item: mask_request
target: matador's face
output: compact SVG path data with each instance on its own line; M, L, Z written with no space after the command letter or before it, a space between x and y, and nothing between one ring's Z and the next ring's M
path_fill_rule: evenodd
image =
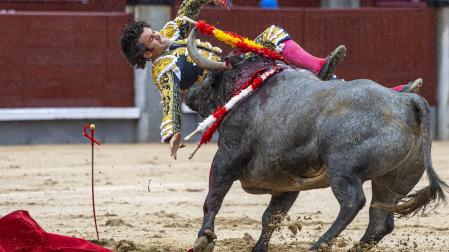
M164 52L166 51L170 43L170 41L159 33L158 31L155 31L150 28L144 27L144 31L143 32L140 36L138 40L138 41L146 46L148 50L144 53L144 57L148 59L152 59L156 58Z

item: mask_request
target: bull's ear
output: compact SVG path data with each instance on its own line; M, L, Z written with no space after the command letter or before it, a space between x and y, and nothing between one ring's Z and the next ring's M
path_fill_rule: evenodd
M209 73L207 78L205 82L206 82L214 89L216 89L218 87L222 80L223 74L222 72L211 72L213 73Z
M244 54L239 50L235 49L228 54L225 59L226 64L227 64L233 67L237 66L243 63L245 60Z
M226 64L232 66L234 68L239 65L243 63L245 60L242 56L241 54L237 54L231 53L230 55L225 58L225 60Z

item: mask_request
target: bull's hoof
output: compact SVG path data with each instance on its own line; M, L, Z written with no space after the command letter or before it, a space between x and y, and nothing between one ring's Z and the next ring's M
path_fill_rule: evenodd
M309 250L314 251L324 252L328 252L332 251L332 245L324 243L316 243L310 248L309 249Z
M360 247L356 246L351 247L349 250L348 248L348 252L362 252L363 251Z
M374 242L370 243L358 242L356 242L352 245L354 246L347 251L350 252L365 252L370 250L378 243Z
M215 244L214 239L218 238L217 237L214 232L209 229L207 229L206 231L205 229L204 235L197 238L194 244L193 248L193 252L212 252L214 248Z
M202 237L198 237L195 242L193 248L193 252L212 252L214 248L215 244L215 242L214 241L208 242L208 238L205 236L200 236Z

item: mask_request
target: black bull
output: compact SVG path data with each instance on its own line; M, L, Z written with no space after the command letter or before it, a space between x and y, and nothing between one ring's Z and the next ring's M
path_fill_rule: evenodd
M424 209L428 204L445 200L444 192L448 187L433 170L431 159L431 141L429 105L420 95L394 92L370 80L337 81L322 81L308 71L288 68L269 79L253 94L235 107L225 118L219 129L219 145L211 167L208 193L204 205L204 218L197 240L194 245L194 251L212 251L214 246L214 220L226 195L235 180L239 180L244 190L254 194L271 194L272 198L262 217L262 234L252 251L267 251L270 238L277 223L281 221L297 198L300 191L326 187L330 186L340 205L339 215L329 229L311 248L315 250L332 242L355 217L366 201L362 186L365 181L372 180L372 200L369 212L369 223L366 232L360 241L362 247L372 247L394 229L394 215L407 216ZM204 116L225 102L227 93L238 76L264 60L259 58L254 58L234 64L234 69L211 73L203 83L191 89L186 99L187 105ZM425 170L428 174L430 185L406 197L423 175ZM196 63L199 55L190 42L189 51Z

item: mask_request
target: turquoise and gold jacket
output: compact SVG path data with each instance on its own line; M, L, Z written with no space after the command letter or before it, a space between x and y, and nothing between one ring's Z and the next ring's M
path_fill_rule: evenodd
M200 68L195 64L188 54L186 46L187 42L186 37L188 36L189 24L179 17L186 16L193 19L197 17L201 7L209 2L209 0L184 0L181 5L176 18L165 25L160 33L171 41L169 49L153 61L152 72L152 77L153 81L159 90L161 95L162 113L161 134L162 142L167 142L174 133L180 132L181 128L181 97L182 93L187 91L194 83L202 81L208 72ZM222 50L209 44L211 43L196 41L203 56L216 61L220 60L219 54Z

